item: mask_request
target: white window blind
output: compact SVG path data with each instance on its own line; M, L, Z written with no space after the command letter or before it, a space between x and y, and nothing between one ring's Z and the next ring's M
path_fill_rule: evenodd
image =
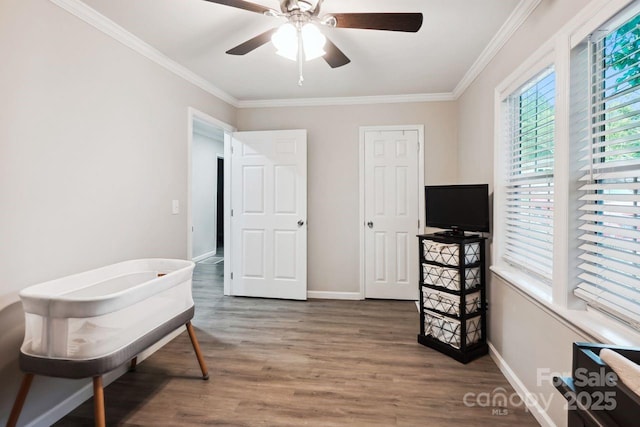
M576 97L573 102L587 101L586 118L586 137L574 141L581 154L577 164L582 164L579 191L580 224L579 229L579 281L574 295L587 301L589 306L604 312L640 329L640 14L614 30L593 37L585 52L589 84L585 85L586 97ZM574 124L580 117L572 117Z
M538 277L547 282L551 280L553 260L554 150L555 115L555 75L553 67L549 67L514 92L505 100L507 132L505 188L504 221L504 249L503 256L505 261Z

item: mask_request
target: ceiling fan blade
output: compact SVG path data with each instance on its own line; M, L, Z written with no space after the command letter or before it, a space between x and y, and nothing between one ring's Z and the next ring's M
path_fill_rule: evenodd
M416 32L421 28L423 21L423 17L422 13L339 13L330 15L335 18L336 23L334 27L341 28L350 28L380 30L408 32Z
M241 0L204 0L206 1L214 3L228 6L249 11L257 13L264 14L272 10L272 9L253 3Z
M333 68L337 68L345 65L351 62L349 58L332 42L327 38L324 48L326 52L323 57L328 64Z
M277 28L273 28L259 35L254 37L239 45L231 49L226 52L227 54L236 55L244 55L267 43L271 41L271 37L277 30Z

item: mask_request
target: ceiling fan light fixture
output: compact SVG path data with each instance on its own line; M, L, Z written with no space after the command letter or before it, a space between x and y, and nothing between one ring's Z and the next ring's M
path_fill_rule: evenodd
M314 24L308 23L302 27L301 32L305 54L305 60L311 60L322 56L326 53L324 49L326 42L326 38Z
M326 38L315 25L306 22L299 33L294 24L289 23L285 23L272 35L272 42L276 48L277 54L291 60L296 61L298 58L299 49L298 42L298 37L301 36L304 52L304 58L308 61L325 55L324 46L326 42Z
M290 23L286 23L281 26L278 29L272 36L272 42L276 48L277 54L294 61L297 59L298 49L298 40L297 42L298 34L297 29Z

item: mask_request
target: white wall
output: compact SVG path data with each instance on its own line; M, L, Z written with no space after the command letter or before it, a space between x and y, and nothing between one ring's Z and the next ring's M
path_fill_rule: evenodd
M193 225L192 258L197 258L216 251L217 225L217 180L218 156L223 157L224 153L224 132L220 129L201 129L202 125L194 127L192 146L192 217Z
M577 332L523 295L492 273L489 288L489 339L506 363L530 392L553 398L547 420L561 426L566 425L566 412L563 407L565 399L548 384L537 385L537 368L548 369L555 372L569 372L571 368L572 342L592 340L587 336ZM590 2L586 0L564 1L544 0L479 76L458 101L459 115L459 181L464 182L493 182L494 134L494 89L528 57L529 53L537 49L567 22Z
M452 102L427 103L310 107L243 109L238 110L238 127L240 131L279 129L308 129L308 287L309 291L359 292L359 126L425 124L425 179L427 184L450 183L457 180L457 136L456 105Z
M18 291L35 283L127 259L145 257L187 257L187 176L188 106L193 107L228 123L235 124L235 109L115 41L47 0L1 0L0 6L0 164L0 340L0 419L0 424L4 424L18 386L17 356L23 328L22 312L16 304ZM38 377L27 400L21 423L34 419L71 394L85 381L53 380ZM182 213L171 215L171 202L174 198L181 202Z

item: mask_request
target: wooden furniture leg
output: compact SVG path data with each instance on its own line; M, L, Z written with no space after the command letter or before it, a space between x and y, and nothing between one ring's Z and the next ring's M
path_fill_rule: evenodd
M136 370L137 362L137 357L135 357L130 361L129 371L132 372Z
M196 337L194 329L190 321L186 323L186 327L195 352L202 372L202 377L205 381L209 379L208 370L203 357L201 351L198 341Z
M13 406L9 417L6 426L9 427L15 427L17 423L19 417L25 401L33 379L35 375L30 373L25 373L17 396Z
M94 405L94 411L95 427L105 427L106 425L105 411L104 398L104 391L103 387L102 376L94 376L93 379Z

